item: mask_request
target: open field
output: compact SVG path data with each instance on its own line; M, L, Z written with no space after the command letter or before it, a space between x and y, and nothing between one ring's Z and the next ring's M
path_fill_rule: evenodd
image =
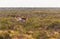
M0 8L0 39L60 39L60 9L58 8ZM27 17L26 21L24 22L20 22L15 19L16 18L12 16L18 16L22 18L23 17Z

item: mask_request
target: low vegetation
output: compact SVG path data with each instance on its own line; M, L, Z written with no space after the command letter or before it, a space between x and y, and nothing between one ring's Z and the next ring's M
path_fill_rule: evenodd
M0 39L60 39L60 15L59 17L60 13L60 12L53 12L55 11L49 12L47 8L47 11L42 10L42 11L38 9L39 10L32 9L28 10L30 9L21 9L23 10L19 9L4 9L0 10ZM15 19L16 18L11 16L17 16L17 15L21 17L27 17L26 21L24 22L20 22Z

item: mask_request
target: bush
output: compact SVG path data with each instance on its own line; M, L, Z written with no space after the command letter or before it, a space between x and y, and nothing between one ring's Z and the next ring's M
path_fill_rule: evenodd
M60 30L60 22L54 22L50 24L47 28L47 30Z

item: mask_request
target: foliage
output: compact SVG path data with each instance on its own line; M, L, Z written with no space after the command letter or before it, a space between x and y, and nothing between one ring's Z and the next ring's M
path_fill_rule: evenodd
M59 17L60 14L58 13L52 13L55 11L51 12L42 10L43 11L39 10L32 10L34 9L31 10L27 9L29 10L25 9L26 10L22 9L23 10L17 9L12 9L8 10L0 10L0 39L17 39L15 38L20 39L20 38L23 39L60 39L60 32L59 34L60 30L60 15ZM27 17L26 21L24 22L20 22L16 20L14 16Z

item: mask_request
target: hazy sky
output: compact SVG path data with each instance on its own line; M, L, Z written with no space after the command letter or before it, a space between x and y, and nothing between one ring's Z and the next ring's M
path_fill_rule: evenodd
M60 1L58 0L0 0L0 7L60 7Z

